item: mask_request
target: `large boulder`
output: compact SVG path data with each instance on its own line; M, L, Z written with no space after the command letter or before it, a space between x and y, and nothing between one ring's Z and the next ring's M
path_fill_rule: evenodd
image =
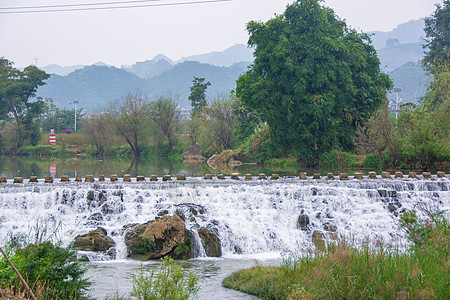
M201 146L197 143L192 146L188 148L188 149L183 155L183 160L189 160L202 161L205 159L202 154Z
M76 250L93 251L106 251L111 248L115 247L115 243L113 239L107 236L107 231L100 227L96 227L98 228L84 235L80 235L76 237L72 247Z
M200 237L201 239L207 256L210 257L221 257L222 254L220 241L216 234L212 233L209 229L205 227L202 227L198 229L199 238Z
M135 258L142 260L157 259L165 256L169 256L178 259L185 259L193 257L192 244L192 235L185 227L185 222L177 215L165 215L147 223L135 226L126 233L125 238L125 242L130 254Z

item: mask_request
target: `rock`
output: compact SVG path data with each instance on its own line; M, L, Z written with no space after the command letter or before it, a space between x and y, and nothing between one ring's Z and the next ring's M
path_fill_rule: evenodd
M162 180L163 181L171 181L171 175L167 174L168 175L163 175Z
M1 176L0 179L0 183L6 183L7 182L7 178L5 176Z
M323 233L317 230L315 230L312 235L312 241L316 247L317 248L323 248L325 244L324 237Z
M324 226L324 230L328 231L329 232L336 232L337 230L337 226L333 224L329 223L325 223Z
M388 206L389 213L390 211L391 213L395 211L396 209L397 211L397 209L393 203L389 203Z
M125 174L123 178L123 182L131 182L131 175L129 174Z
M242 162L238 160L236 160L232 157L228 162L228 165L232 167L238 166L242 165Z
M205 159L202 155L202 153L201 146L197 143L195 144L187 149L187 150L183 155L183 160L198 160L202 161Z
M99 175L98 181L100 182L104 182L105 180L105 175L101 174L102 175Z
M81 175L77 175L75 178L75 181L78 182L82 182L82 179Z
M160 216L162 216L170 214L169 213L169 211L167 210L162 210L158 212L157 215L158 216L162 217Z
M192 241L191 233L185 228L185 222L177 215L164 215L159 218L141 225L135 226L125 234L125 242L128 249L132 256L138 259L145 260L160 258L166 256L170 256L174 258L188 258L192 257L191 241Z
M309 222L310 224L309 216L305 214L300 214L298 218L297 224L297 228L305 231L308 229Z
M210 157L207 161L207 164L210 165L217 165L218 163L218 155L214 154L214 155Z
M157 180L157 175L151 175L150 177L150 181L157 181L158 179Z
M97 229L90 232L84 235L76 236L73 246L74 250L95 251L106 251L111 248L115 247L115 243L111 238L107 236L106 230L98 226Z
M397 178L403 178L403 173L401 172L395 172L395 173L394 177Z
M421 173L423 174L423 179L431 179L431 173L429 172L425 172Z
M203 242L203 245L207 256L210 257L221 257L222 254L220 241L216 234L212 233L208 228L202 227L198 229L198 233Z

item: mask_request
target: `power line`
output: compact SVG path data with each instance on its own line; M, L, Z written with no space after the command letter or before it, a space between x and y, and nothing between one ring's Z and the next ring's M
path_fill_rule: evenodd
M188 5L203 4L225 2L229 2L233 0L204 0L202 1L193 1L183 2L165 3L157 4L135 5L120 6L106 7L93 7L85 8L63 9L57 9L35 10L13 11L9 11L1 12L0 10L0 14L14 14L37 13L61 12L83 11L104 10L118 9L135 8L151 7L174 6ZM139 1L126 1L126 3L137 2ZM161 1L159 0L152 0L155 1Z
M70 4L52 5L30 6L7 7L0 7L0 10L9 10L28 9L36 9L51 8L70 7L91 6L110 5L123 4L134 3L147 2L151 2L162 1L160 0L136 0L132 1L128 1L108 2L88 3L78 4Z

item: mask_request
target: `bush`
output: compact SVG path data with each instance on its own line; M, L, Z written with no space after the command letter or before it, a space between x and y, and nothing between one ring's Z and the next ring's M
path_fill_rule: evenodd
M50 241L39 244L30 244L26 247L22 249L17 249L10 259L29 285L36 295L38 299L87 299L84 295L91 283L87 280L82 278L85 272L78 261L72 260L74 252L67 248L53 245ZM14 271L4 258L0 262L0 283L3 288L23 289L19 279Z
M376 158L373 154L368 154L364 160L362 165L364 166L362 167L378 168L378 169L382 167L382 163L380 159Z
M191 295L195 295L199 289L198 284L199 276L195 275L191 272L185 274L183 268L175 263L171 258L166 257L161 260L161 264L158 270L153 270L147 275L143 273L142 268L138 275L132 275L133 281L133 287L130 296L135 297L139 300L157 300L161 299L182 300L187 300Z

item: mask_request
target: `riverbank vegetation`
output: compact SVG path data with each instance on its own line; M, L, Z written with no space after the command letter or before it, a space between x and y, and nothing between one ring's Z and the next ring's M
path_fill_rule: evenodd
M225 287L234 289L266 299L419 299L448 299L450 295L449 284L450 284L448 258L449 252L450 228L442 213L433 213L427 212L427 220L419 220L415 211L403 213L401 220L401 229L407 232L411 246L405 251L380 244L375 248L363 245L354 245L344 240L331 242L300 258L286 260L281 267L268 267L256 266L250 269L237 271L224 279L223 283Z

